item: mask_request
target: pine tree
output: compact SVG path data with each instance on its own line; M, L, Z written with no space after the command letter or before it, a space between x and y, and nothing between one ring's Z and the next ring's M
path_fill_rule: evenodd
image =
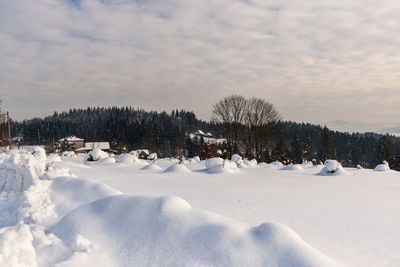
M303 161L303 152L301 146L300 140L297 135L296 135L291 144L291 158L293 163L297 164L301 164Z
M385 160L389 162L389 163L392 150L392 145L391 143L388 135L385 135L380 138L377 149L377 153L376 154L378 163L382 163Z
M321 136L320 153L320 157L321 161L325 162L328 159L333 159L334 157L334 149L332 143L331 137L329 129L325 126L324 125Z
M303 148L303 156L304 160L309 161L311 161L313 158L312 144L312 140L311 137L308 136L305 140Z

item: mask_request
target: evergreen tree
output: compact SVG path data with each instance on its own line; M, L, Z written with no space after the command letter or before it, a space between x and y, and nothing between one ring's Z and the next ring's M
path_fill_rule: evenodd
M296 164L301 164L303 161L303 152L301 146L300 140L297 135L296 135L291 144L291 158L293 163Z
M379 140L379 141L376 154L378 163L382 163L385 160L391 163L390 160L391 162L392 145L388 135L383 135Z
M325 126L322 131L321 135L320 154L320 158L322 162L324 162L328 159L333 159L334 157L334 149L332 143L331 137L329 129Z

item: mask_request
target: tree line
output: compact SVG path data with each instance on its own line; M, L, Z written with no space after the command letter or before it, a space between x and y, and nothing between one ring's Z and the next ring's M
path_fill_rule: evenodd
M318 163L329 158L338 159L345 166L353 167L360 165L364 167L371 168L385 160L389 162L392 168L400 170L400 141L397 137L372 133L347 133L332 131L327 128L307 123L300 123L284 121L273 105L265 100L255 98L247 99L240 96L232 96L217 102L212 109L213 116L210 121L199 120L192 111L176 110L169 112L150 112L130 107L89 107L85 109L72 109L67 112L55 113L50 116L22 121L11 120L11 133L14 138L15 145L44 145L51 148L59 139L73 134L82 138L87 142L106 141L110 142L112 149L119 152L129 151L135 149L147 149L158 153L160 157L176 157L180 156L191 157L199 155L206 157L216 155L216 150L221 150L224 157L229 158L232 154L237 153L245 157L259 161L269 162L277 160L287 163L300 163L306 160ZM198 129L212 133L217 138L225 138L227 142L217 145L211 145L202 139L190 139L188 133L194 133ZM5 124L0 119L0 137L4 141Z

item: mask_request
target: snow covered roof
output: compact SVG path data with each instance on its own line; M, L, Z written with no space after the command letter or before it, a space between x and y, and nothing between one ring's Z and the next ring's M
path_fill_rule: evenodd
M90 149L99 148L101 149L104 150L110 149L110 145L109 142L87 142L86 144L85 142L85 147L92 148Z
M205 134L202 130L198 130L194 133L197 135L205 135Z
M70 135L72 136L65 137L61 139L57 140L60 142L68 141L69 142L83 141L85 140L78 137L74 136L76 135Z
M96 148L98 148L102 150L108 150L110 149L110 145L109 142L87 142L84 147L76 149L75 151L77 152L82 151L87 151L92 150Z
M150 154L148 149L140 149L135 151L139 154L142 152L146 153L148 156Z

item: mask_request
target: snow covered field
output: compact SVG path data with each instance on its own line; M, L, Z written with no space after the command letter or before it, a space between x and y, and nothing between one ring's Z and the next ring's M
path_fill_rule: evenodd
M323 166L301 165L257 164L248 161L236 162L241 168L237 168L234 162L224 162L224 169L219 160L205 162L192 160L177 164L177 160L159 159L153 164L125 155L114 159L100 153L92 156L101 161L83 163L83 157L47 157L48 171L43 172L45 159L41 152L10 152L0 155L0 182L7 181L0 196L0 266L183 266L213 265L256 266L393 266L400 266L400 173L392 171L377 171L361 169L339 169L339 175L325 176L316 174L331 174ZM338 168L332 162L328 167Z

